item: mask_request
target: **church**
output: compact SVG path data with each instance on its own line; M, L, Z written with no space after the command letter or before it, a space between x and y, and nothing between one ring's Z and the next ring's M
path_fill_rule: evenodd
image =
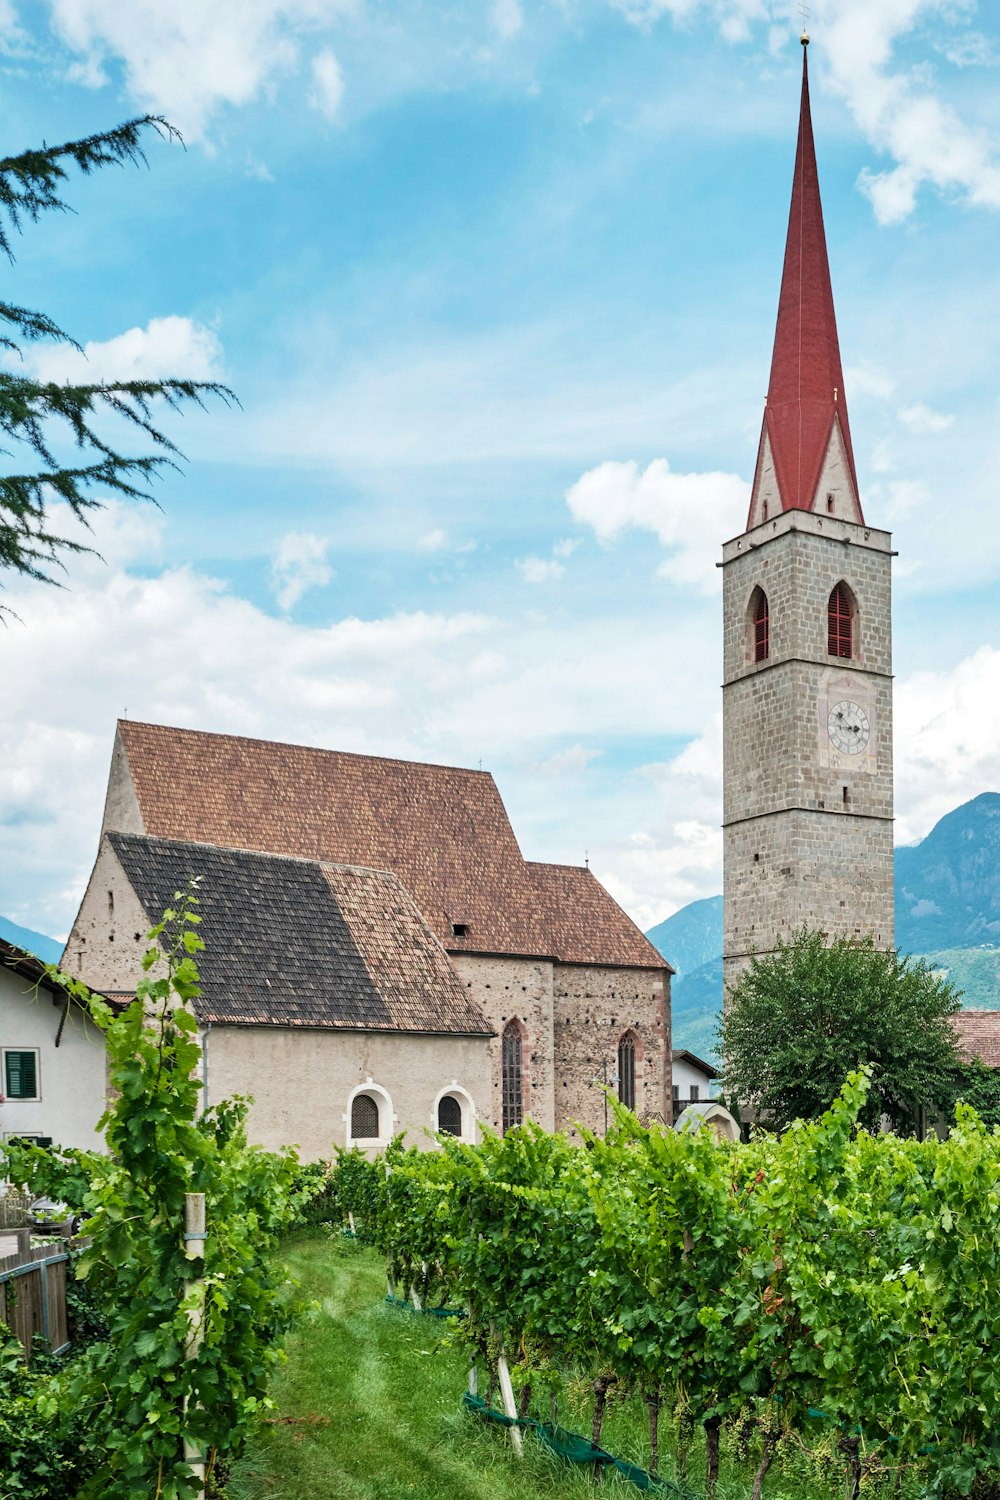
M865 523L858 489L823 220L809 99L808 36L803 36L803 79L791 207L769 384L746 529L723 547L724 984L732 986L753 953L765 955L804 924L833 938L872 935L880 948L893 944L893 783L890 535Z
M546 1130L603 1126L605 1085L643 1117L671 1120L670 967L587 869L525 860L490 774L121 720L115 738L97 862L66 947L64 966L112 998L128 999L140 976L145 933L188 879L202 877L203 991L199 1006L206 1099L252 1094L251 1137L268 1147L296 1142L307 1156L325 1156L333 1143L380 1149L399 1130L429 1141L441 1130L474 1141L479 1120L501 1132L529 1116ZM769 385L745 531L723 545L724 982L731 986L753 953L766 954L804 923L833 937L872 934L881 947L893 942L891 538L864 520L857 479L823 223L804 49L800 119L790 214Z
M533 862L523 858L492 774L121 720L117 727L97 861L65 949L63 967L112 1000L127 1001L141 976L146 933L189 880L199 878L202 995L196 1004L202 1041L204 1094L209 1103L234 1093L252 1095L250 1138L270 1148L296 1143L307 1157L327 1157L333 1144L382 1149L398 1131L425 1145L439 1129L475 1141L479 1120L501 1132L529 1116L546 1130L604 1127L606 1084L643 1117L670 1118L670 967L587 868Z

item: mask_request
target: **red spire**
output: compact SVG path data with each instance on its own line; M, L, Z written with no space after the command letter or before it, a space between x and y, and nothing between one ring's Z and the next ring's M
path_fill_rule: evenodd
M843 495L836 511L862 521L845 395L811 121L806 47L803 37L803 75L800 119L791 206L766 410L748 528L766 517L766 502L755 520L758 492L766 481L761 469L768 438L781 509L813 509L825 461L838 421L853 495Z

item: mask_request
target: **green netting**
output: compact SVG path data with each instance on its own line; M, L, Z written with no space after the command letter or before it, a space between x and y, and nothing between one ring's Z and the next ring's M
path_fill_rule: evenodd
M408 1313L427 1313L431 1317L469 1317L464 1308L415 1308L413 1304L404 1298L395 1298L390 1294L385 1299L393 1308L402 1308Z
M487 1405L482 1398L467 1392L463 1397L463 1408L484 1420L506 1427L515 1426L531 1430L551 1449L566 1460L575 1463L613 1467L640 1490L666 1492L693 1500L694 1493L653 1475L635 1465L616 1458L584 1436L573 1433L555 1424L540 1422L533 1418L513 1418Z

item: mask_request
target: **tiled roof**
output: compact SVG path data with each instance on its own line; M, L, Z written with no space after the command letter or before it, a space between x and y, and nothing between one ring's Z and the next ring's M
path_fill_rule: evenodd
M199 933L207 947L197 958L202 994L195 1006L201 1019L215 1023L273 1024L355 1029L490 1035L491 1030L447 956L396 877L386 872L338 867L318 862L143 836L108 833L110 843L151 924L192 877L201 876Z
M586 901L593 923L560 900L556 883L535 877L536 867L524 861L492 775L482 772L122 721L118 725L146 834L394 872L430 926L448 950L553 957L569 962L628 963L663 968L663 962L592 876L587 891L574 870L567 873L565 896Z
M962 1011L952 1017L951 1021L957 1035L959 1053L966 1061L978 1056L987 1066L1000 1068L1000 1010L970 1010Z
M553 951L565 963L609 965L663 969L671 967L604 888L588 868L529 862L527 866L538 894L539 906L544 915Z

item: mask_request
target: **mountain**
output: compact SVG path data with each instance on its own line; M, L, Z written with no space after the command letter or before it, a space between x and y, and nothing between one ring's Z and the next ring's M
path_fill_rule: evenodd
M0 916L0 938L21 948L39 958L44 962L58 963L64 948L62 943L45 935L19 925Z
M986 792L944 816L920 843L895 849L895 937L900 951L924 958L963 992L965 1008L1000 1008L1000 793ZM713 897L691 903L646 933L650 940L678 970L672 984L673 1044L716 1062L714 1031L722 1003L722 897Z
M995 945L1000 949L1000 793L984 793L943 817L920 844L895 850L896 944L905 952L924 954L934 951Z
M723 946L722 897L716 896L692 902L645 934L657 949L667 957L676 971L674 987L681 978L721 955Z

